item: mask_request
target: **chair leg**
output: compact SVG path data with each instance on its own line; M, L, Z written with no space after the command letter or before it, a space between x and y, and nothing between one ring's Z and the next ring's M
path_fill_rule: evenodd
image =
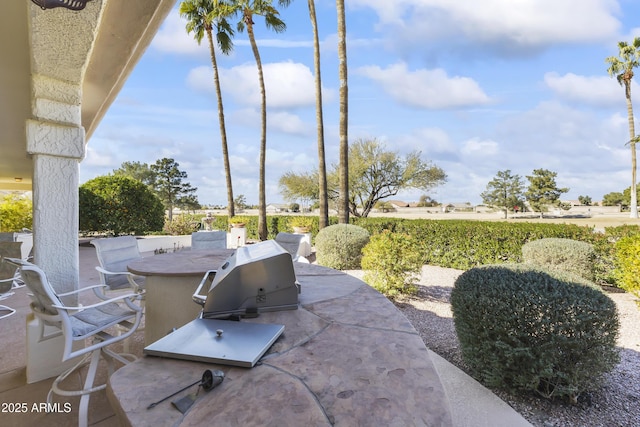
M114 359L124 364L128 364L132 359L135 360L136 356L125 354L121 355L105 348L100 348L84 356L82 360L56 378L53 383L47 397L47 403L51 403L51 398L53 393L63 396L81 396L80 400L78 424L81 427L86 427L88 424L88 411L90 396L91 393L106 389L106 383L94 387L94 383L101 356L107 361L109 377L114 371ZM67 378L71 373L76 371L88 363L89 365L88 369L82 390L64 390L60 388L59 384Z
M2 305L0 305L0 319L3 319L15 314L16 310L10 307ZM2 313L5 312L7 313Z
M90 393L94 392L93 386L101 354L101 351L94 351L91 356L91 360L85 381L82 395L80 400L79 411L79 421L78 423L79 427L87 427L88 423L88 408L90 397ZM106 388L106 384L103 386L98 386L97 390Z

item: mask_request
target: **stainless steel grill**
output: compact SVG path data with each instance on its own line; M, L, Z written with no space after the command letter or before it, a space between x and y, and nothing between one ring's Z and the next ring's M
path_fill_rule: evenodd
M284 331L284 325L245 322L233 320L221 320L230 316L256 316L261 312L297 309L300 289L296 281L291 255L274 241L266 241L257 244L241 247L216 270L214 280L210 282L211 273L207 273L193 296L194 301L204 306L201 317L191 322L145 348L144 353L148 355L248 367L252 367ZM206 298L200 294L201 290L207 283L211 283Z

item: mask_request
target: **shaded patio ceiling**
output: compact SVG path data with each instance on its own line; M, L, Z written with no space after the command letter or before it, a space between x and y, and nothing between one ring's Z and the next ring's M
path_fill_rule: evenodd
M93 46L81 84L82 90L81 120L88 141L139 59L147 48L162 22L177 0L102 0L104 8ZM31 101L31 59L33 50L30 41L30 23L32 14L61 13L72 14L83 13L57 9L43 11L29 0L2 1L3 10L0 14L0 65L0 190L17 190L30 191L32 187L33 166L30 156L26 151L25 121L32 118ZM60 58L51 58L44 67L54 71Z

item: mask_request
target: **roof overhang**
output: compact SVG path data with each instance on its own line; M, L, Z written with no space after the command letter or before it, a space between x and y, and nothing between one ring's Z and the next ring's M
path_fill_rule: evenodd
M29 191L32 187L33 166L31 156L27 153L26 132L26 122L33 117L32 108L32 76L35 70L55 70L64 67L63 58L57 58L48 50L33 46L34 32L33 25L50 16L60 23L60 37L66 36L66 40L58 40L68 50L72 49L74 43L85 43L89 37L85 34L78 34L75 38L67 26L91 7L95 10L101 9L91 38L91 45L82 58L85 68L78 74L80 81L70 81L81 86L81 123L85 130L88 141L173 6L177 0L92 0L85 10L76 12L60 8L43 10L28 0L13 0L2 3L3 11L0 15L0 39L5 40L0 45L0 165L0 189ZM47 34L49 41L57 35Z

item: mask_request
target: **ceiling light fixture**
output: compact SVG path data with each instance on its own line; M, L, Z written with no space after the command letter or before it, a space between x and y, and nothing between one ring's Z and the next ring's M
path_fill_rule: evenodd
M22 177L16 177L14 178L15 182L22 182Z
M87 2L92 0L32 0L32 2L39 6L44 10L59 7L63 7L72 10L77 11L81 10L85 8Z

